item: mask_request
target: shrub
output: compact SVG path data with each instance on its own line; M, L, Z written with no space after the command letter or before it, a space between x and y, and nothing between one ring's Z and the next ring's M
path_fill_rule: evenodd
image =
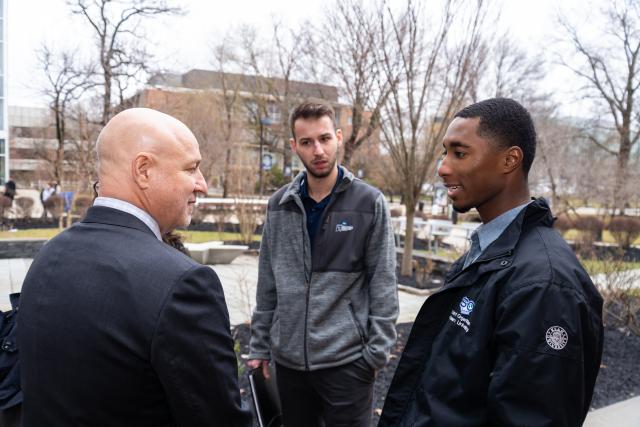
M605 325L623 328L635 334L640 336L640 296L636 295L637 290L635 283L637 279L637 272L625 269L623 264L624 250L618 249L619 251L598 260L598 263L592 263L586 264L588 272L592 278L603 298L603 321Z
M623 248L629 248L640 234L640 219L634 217L622 216L618 216L613 218L612 218L607 227L610 232L618 244Z
M402 216L402 209L400 208L391 208L390 211L390 216L393 217L398 217Z
M74 214L81 218L85 216L88 209L92 206L93 202L93 196L85 194L80 194L75 196L73 200L73 206L72 210Z
M556 229L563 235L568 231L573 228L574 228L574 224L572 220L565 214L562 214L557 217L554 222L554 228Z
M582 240L587 241L593 242L601 239L604 228L604 222L599 218L595 216L580 216L575 219L574 224L575 228L581 232Z
M19 197L15 199L15 203L17 212L16 212L18 217L24 219L31 217L31 212L34 205L33 199L29 197Z
M242 244L249 245L257 228L259 220L263 217L265 213L262 207L249 202L238 202L236 199L235 213L239 223L240 237Z

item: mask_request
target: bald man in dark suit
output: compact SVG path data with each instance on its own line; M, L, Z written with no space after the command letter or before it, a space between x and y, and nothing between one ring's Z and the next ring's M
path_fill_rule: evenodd
M161 236L190 222L197 194L206 193L207 187L199 168L201 157L196 139L186 126L170 116L148 109L131 109L118 114L105 126L98 139L99 175L100 187L98 197L82 222L63 232L45 245L34 261L24 282L19 319L19 340L24 397L23 427L90 426L250 426L252 417L241 406L237 377L237 366L223 292L218 278L211 268L199 264L162 242Z

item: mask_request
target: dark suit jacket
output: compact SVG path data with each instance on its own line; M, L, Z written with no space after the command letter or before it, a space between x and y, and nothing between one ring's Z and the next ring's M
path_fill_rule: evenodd
M18 338L24 397L23 427L86 426L189 426L250 426L250 414L240 408L237 368L226 305L220 282L211 268L199 264L158 240L144 224L132 215L106 207L91 207L83 221L60 234L41 249L29 270L23 286L19 316Z

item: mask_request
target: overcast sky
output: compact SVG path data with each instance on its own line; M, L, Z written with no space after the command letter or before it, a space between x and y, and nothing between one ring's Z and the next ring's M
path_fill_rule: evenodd
M210 68L209 48L230 26L245 23L252 24L267 31L274 17L289 25L319 16L330 1L322 0L306 0L303 8L300 1L286 0L225 0L221 1L201 0L183 0L176 3L185 6L188 11L185 16L159 18L148 26L146 31L151 44L150 49L155 55L157 64L166 70L185 71L192 68ZM9 105L26 105L43 106L44 101L38 94L38 87L42 87L42 76L37 64L36 52L43 42L58 48L80 47L85 50L91 44L91 35L80 17L70 15L66 0L8 0L8 73ZM549 55L548 47L559 34L556 20L557 8L555 0L491 0L501 6L501 26L510 31L517 40L537 55ZM555 69L549 76L546 83L551 91L561 91L567 88L567 80L573 77L566 70ZM583 3L576 0L562 2L564 8L569 12Z

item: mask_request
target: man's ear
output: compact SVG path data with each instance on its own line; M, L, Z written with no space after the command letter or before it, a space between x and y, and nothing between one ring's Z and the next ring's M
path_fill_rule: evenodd
M150 187L150 172L152 168L155 163L153 156L149 153L141 152L137 154L132 163L132 176L134 180L139 187L144 190Z
M503 169L504 173L511 173L514 171L522 164L524 155L522 149L517 146L513 146L504 151L504 167Z
M290 141L289 139L291 149L294 154L297 154L297 144L295 140L295 138L290 138Z
M338 146L339 149L342 146L343 140L342 130L338 128L337 130L336 128L336 135Z

